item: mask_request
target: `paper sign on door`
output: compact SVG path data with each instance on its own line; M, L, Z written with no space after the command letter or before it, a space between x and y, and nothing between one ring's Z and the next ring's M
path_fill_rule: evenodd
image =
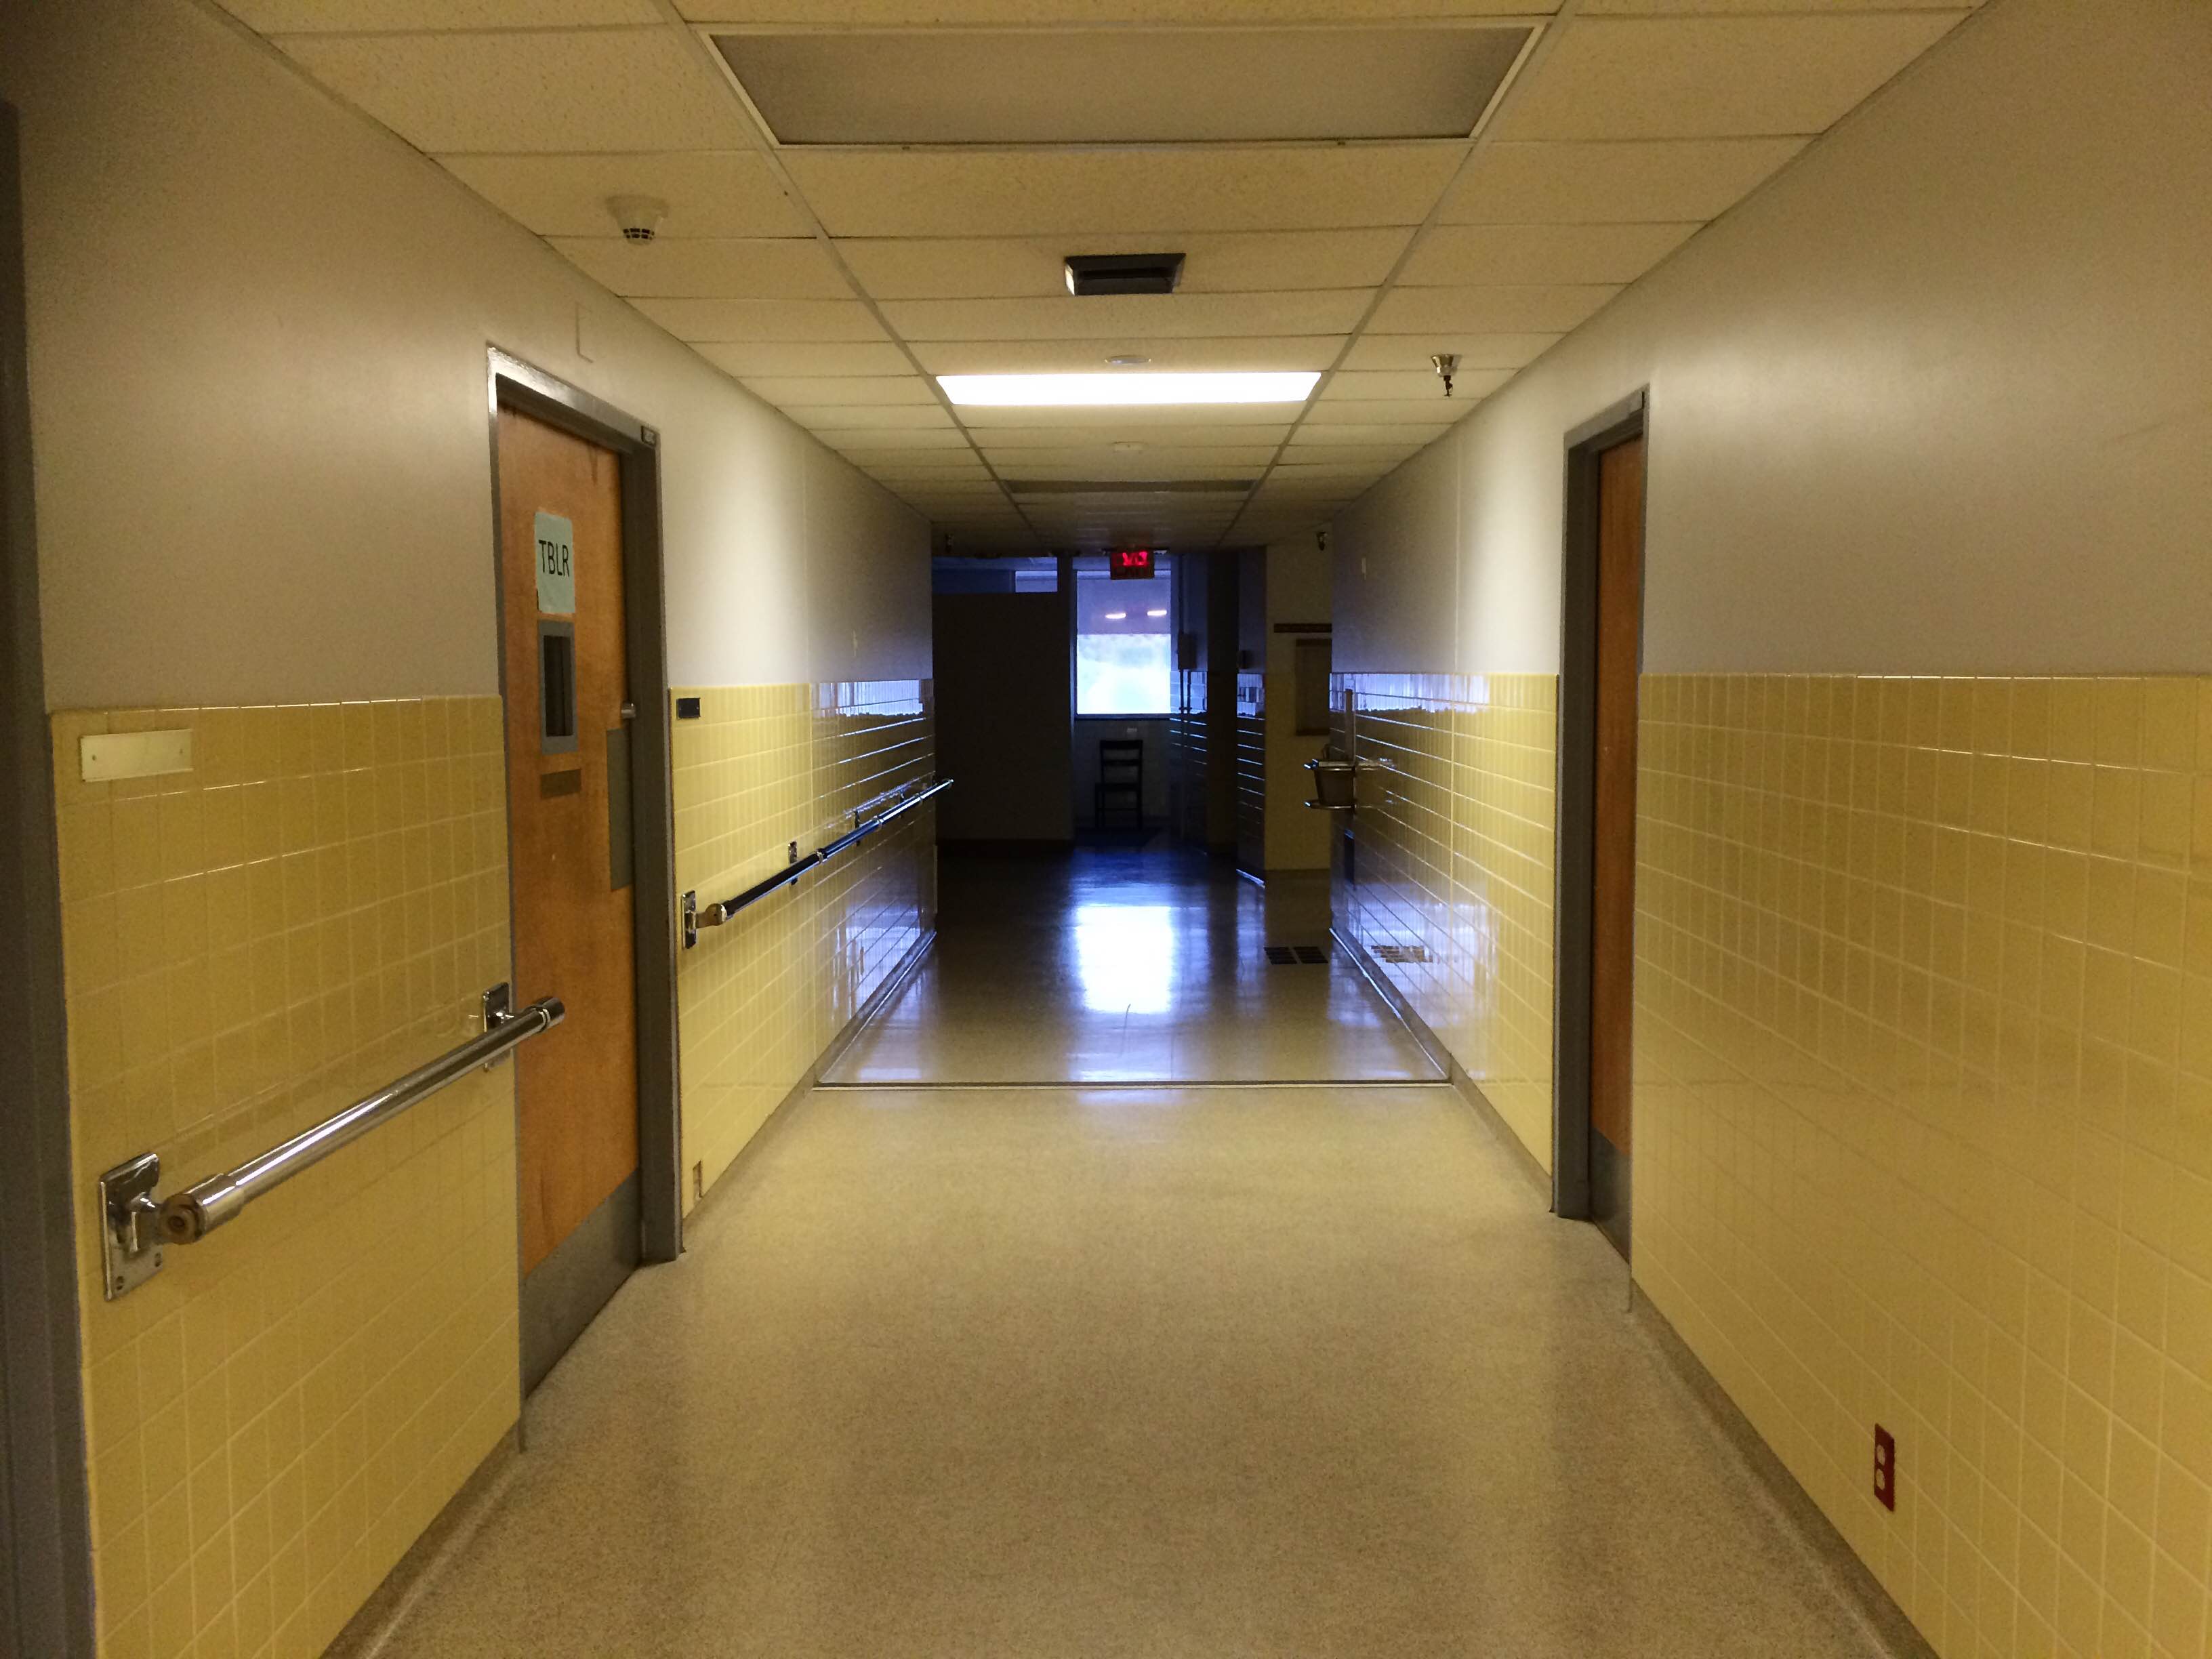
M572 616L575 611L574 593L573 526L568 519L539 511L535 514L536 580L538 611L542 613Z

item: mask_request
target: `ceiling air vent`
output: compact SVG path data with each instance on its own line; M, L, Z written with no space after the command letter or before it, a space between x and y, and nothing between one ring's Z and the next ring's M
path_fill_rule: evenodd
M1079 297L1123 295L1164 295L1174 292L1179 283L1184 261L1182 252L1068 256L1065 261L1066 281L1070 293Z

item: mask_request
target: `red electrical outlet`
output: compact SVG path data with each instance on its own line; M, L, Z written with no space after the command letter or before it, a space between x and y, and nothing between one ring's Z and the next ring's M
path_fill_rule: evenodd
M1893 1511L1896 1509L1897 1490L1896 1447L1893 1436L1887 1429L1877 1424L1875 1428L1875 1446L1873 1482L1875 1495L1886 1509Z

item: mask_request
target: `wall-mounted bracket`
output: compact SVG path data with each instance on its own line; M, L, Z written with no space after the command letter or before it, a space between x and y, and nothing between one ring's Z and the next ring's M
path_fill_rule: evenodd
M501 981L486 989L480 998L482 1030L492 1032L517 1017L514 1006L511 982ZM488 1072L506 1057L501 1055L486 1062L482 1069Z
M696 890L685 891L681 896L679 912L683 948L688 950L696 946L698 939L698 907Z
M148 1152L110 1169L99 1176L98 1188L100 1210L104 1298L111 1301L128 1293L161 1270L164 1261L158 1223L160 1206L154 1194L161 1178L159 1155Z

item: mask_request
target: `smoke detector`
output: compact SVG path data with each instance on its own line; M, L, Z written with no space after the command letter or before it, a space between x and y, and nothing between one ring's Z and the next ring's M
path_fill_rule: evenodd
M659 198L638 195L617 195L607 198L607 206L625 239L635 243L653 242L668 211L668 204Z

